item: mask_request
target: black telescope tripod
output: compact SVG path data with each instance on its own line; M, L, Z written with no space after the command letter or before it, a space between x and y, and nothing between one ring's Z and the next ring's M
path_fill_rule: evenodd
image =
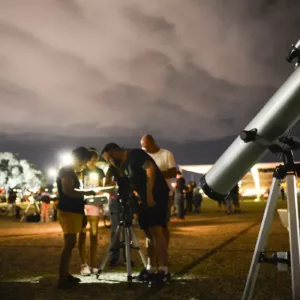
M124 201L121 199L111 200L113 201L119 201L121 209L120 214L120 221L114 234L110 244L107 249L103 259L100 265L97 277L99 279L106 265L109 258L110 252L119 249L125 250L125 254L127 273L127 282L130 284L133 278L132 273L131 248L138 251L145 269L147 264L145 258L141 250L139 240L134 230L132 222L132 218L133 216L130 201ZM120 235L122 235L122 240L119 242Z
M261 137L257 135L257 129L245 131L241 134L241 139L246 142L255 141L268 146L269 150L274 153L278 153L282 158L283 164L277 166L274 171L272 184L269 196L265 210L251 265L243 295L243 300L251 300L261 263L284 264L291 266L292 284L293 300L300 299L300 249L299 226L298 201L297 197L296 178L300 176L300 164L294 163L293 151L300 150L300 143L293 138L285 137L280 138L278 143L273 144ZM267 258L264 252L267 240L271 227L280 190L281 183L285 178L287 185L288 224L290 248L290 252L283 255L273 254L273 258Z

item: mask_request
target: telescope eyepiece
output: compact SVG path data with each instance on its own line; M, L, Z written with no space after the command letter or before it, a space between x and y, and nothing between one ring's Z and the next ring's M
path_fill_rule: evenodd
M251 130L245 130L240 133L240 138L246 143L253 141L255 141L257 137L257 129L253 129Z

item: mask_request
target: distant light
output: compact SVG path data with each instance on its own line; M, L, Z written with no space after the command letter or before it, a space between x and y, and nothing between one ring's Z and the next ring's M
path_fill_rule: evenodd
M254 197L258 195L258 194L261 195L262 193L262 191L261 190L257 191L257 189L253 188L247 188L247 190L246 188L242 194L243 197ZM257 197L253 200L256 202L260 201L260 196L259 198Z
M65 166L70 165L73 163L73 158L70 152L64 152L59 155L60 163L61 166Z
M49 176L54 178L57 177L57 170L54 168L49 168L48 173Z

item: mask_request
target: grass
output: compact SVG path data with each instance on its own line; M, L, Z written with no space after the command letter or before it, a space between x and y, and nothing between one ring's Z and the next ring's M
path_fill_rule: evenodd
M176 280L169 286L150 289L142 284L133 284L130 289L124 281L126 277L126 271L124 265L120 264L118 268L105 270L102 277L107 280L99 283L95 278L81 278L86 282L70 291L60 291L55 288L56 277L60 252L62 245L62 235L57 224L53 222L46 224L34 224L13 222L6 218L0 220L0 253L0 279L1 299L17 299L21 298L42 299L86 299L91 298L133 300L159 299L182 300L219 299L230 300L241 299L241 297L249 269L262 215L266 202L245 201L241 203L242 213L228 216L222 212L217 212L217 203L205 198L202 209L203 213L189 215L184 222L171 222L171 238L169 250L170 256L171 270ZM262 264L253 299L280 300L291 299L291 285L290 272L278 273L275 266ZM267 246L268 251L283 251L288 250L289 245L287 232L276 214ZM98 259L100 263L109 241L109 230L100 227ZM80 263L77 248L74 253L71 265L72 272L78 274ZM35 284L26 282L14 282L18 279L35 278L42 277ZM136 263L135 272L139 271L142 266L136 252L132 258ZM278 208L286 207L286 202L278 201ZM138 231L143 248L144 244L143 232Z

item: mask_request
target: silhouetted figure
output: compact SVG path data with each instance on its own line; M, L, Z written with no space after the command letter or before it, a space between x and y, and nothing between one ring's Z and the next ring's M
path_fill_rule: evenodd
M186 213L192 213L193 211L193 187L191 183L188 183L187 188L185 192L186 200L186 210L185 208Z
M234 207L234 212L239 212L241 211L239 201L239 188L238 184L232 189L231 194L232 203Z
M194 211L195 213L199 213L201 212L201 208L202 200L203 200L200 187L195 186L193 190L193 195Z
M185 180L183 177L181 172L179 171L178 171L176 176L177 180L176 179L175 196L175 204L177 213L177 217L180 219L184 219L184 209L185 195L184 193L186 188L185 184L186 184Z

